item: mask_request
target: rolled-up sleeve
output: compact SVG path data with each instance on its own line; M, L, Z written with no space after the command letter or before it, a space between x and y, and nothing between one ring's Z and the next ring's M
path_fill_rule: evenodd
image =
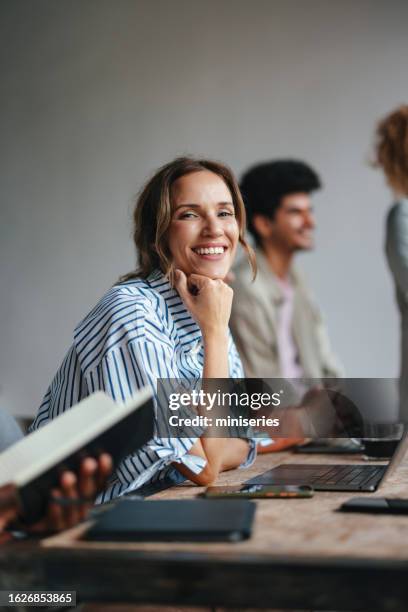
M255 438L249 438L251 439L247 439L248 445L249 443L249 448L247 457L244 462L243 461L239 467L239 469L242 469L250 467L254 463L257 456L257 450L258 440Z

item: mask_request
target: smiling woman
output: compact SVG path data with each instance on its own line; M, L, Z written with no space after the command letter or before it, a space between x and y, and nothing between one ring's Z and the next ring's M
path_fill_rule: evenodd
M154 270L159 268L171 281L176 265L175 259L176 250L172 254L171 246L175 249L177 240L185 233L178 234L176 220L188 219L202 219L203 213L207 220L211 219L211 208L220 208L217 216L231 218L234 234L237 230L236 243L237 239L246 252L254 274L256 269L255 256L244 238L246 222L245 209L237 183L230 169L219 162L182 157L177 159L158 170L140 193L134 213L134 241L138 255L139 268L135 271L122 277L122 281L138 277L145 278ZM208 231L201 224L202 236L198 237L196 228L197 248L211 248L211 242L218 244L220 240L210 239ZM234 253L230 252L221 269L231 265L235 252L234 248ZM224 273L218 278L226 278Z
M139 266L136 271L126 275L107 293L75 330L73 344L49 388L32 427L40 427L87 395L101 389L120 401L124 401L143 385L151 385L155 398L156 415L160 410L157 388L157 378L186 379L196 383L199 379L243 377L242 365L228 328L233 292L224 281L234 259L238 243L246 250L253 272L255 271L254 255L244 239L245 211L240 192L232 172L225 166L214 161L179 158L158 170L145 186L137 201L134 216L134 237ZM252 440L236 438L221 439L204 436L204 427L189 428L189 437L156 437L121 463L101 499L106 500L162 479L179 482L186 477L201 485L213 483L220 471L250 464L255 458L255 444Z
M181 269L187 274L201 274L207 277L224 279L230 268L235 255L239 237L239 230L232 198L228 188L223 180L212 172L204 171L182 176L174 183L172 191L173 209L173 215L169 230L169 247L173 257L173 266Z

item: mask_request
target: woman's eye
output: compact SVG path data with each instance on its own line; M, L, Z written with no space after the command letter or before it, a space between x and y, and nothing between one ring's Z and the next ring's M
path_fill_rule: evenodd
M182 219L195 218L197 215L195 213L191 212L186 212L179 216L181 217L178 218Z
M234 212L233 212L226 210L224 211L220 211L219 216L225 217L227 216L231 216L231 217L235 216Z

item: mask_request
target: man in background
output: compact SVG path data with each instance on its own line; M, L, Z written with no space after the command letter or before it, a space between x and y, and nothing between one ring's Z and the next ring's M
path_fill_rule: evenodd
M232 332L242 359L247 377L272 378L276 377L291 378L310 378L341 377L342 369L331 350L326 328L319 310L302 276L294 265L295 254L312 249L315 224L310 194L321 187L320 179L313 169L302 161L286 160L277 160L256 165L243 175L241 186L248 217L248 228L255 241L258 273L254 283L246 261L242 261L234 271L236 277L232 284L234 295L230 324Z

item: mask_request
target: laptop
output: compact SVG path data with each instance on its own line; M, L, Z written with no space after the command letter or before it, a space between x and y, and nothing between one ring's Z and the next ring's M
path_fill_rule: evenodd
M371 465L341 464L282 464L248 480L245 484L270 485L310 485L317 491L373 492L379 487L380 483L390 476L403 459L408 448L408 432L406 429L396 448L392 458L387 465L375 464Z

